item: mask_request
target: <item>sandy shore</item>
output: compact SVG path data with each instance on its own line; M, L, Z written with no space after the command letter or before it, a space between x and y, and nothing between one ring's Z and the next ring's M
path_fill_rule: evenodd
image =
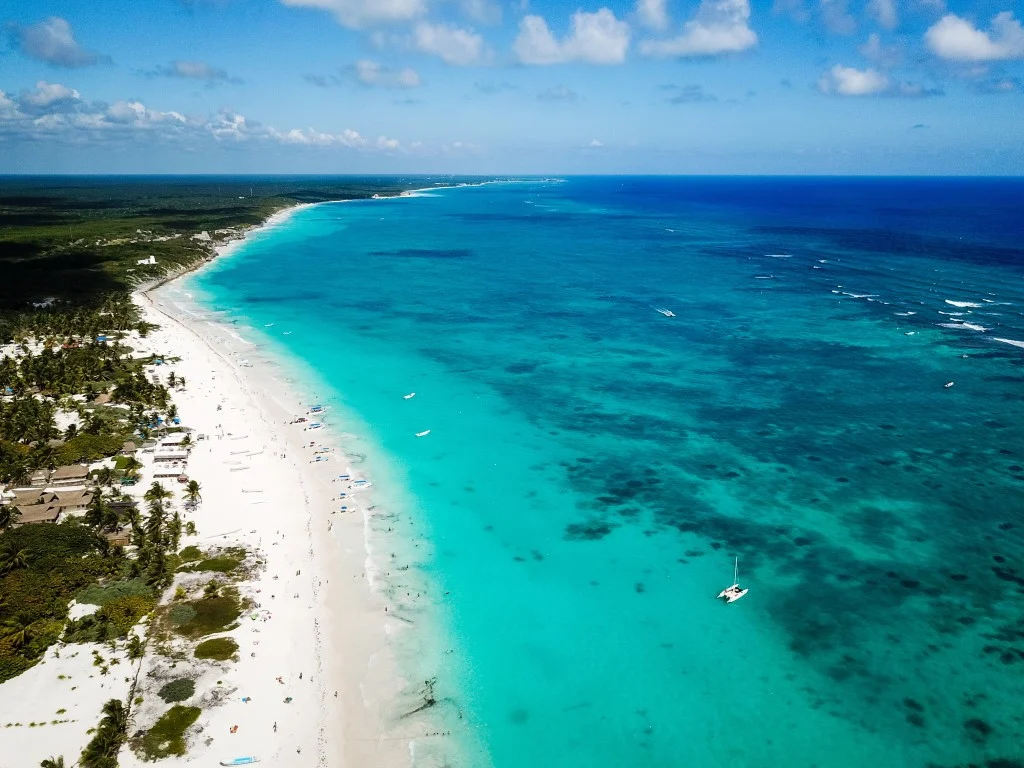
M215 707L206 709L194 728L201 730L182 763L205 763L246 755L283 759L291 766L394 766L414 764L415 742L435 730L423 716L407 719L396 729L395 713L416 708L415 692L398 674L388 643L406 627L388 614L389 599L367 579L366 520L370 494L358 487L359 474L346 464L338 448L328 445L329 427L311 431L310 399L281 378L282 372L234 331L209 318L185 315L159 292L137 295L146 319L161 326L147 341L153 349L182 359L166 367L187 378L187 390L174 395L183 423L208 438L194 444L187 473L202 483L203 502L192 516L199 534L182 545L244 546L265 560L264 570L241 588L269 619L247 620L231 634L238 641L240 661L218 669L210 682L221 681ZM156 657L144 666L144 676L164 662ZM135 756L121 761L125 767L141 763ZM292 424L298 416L310 421Z

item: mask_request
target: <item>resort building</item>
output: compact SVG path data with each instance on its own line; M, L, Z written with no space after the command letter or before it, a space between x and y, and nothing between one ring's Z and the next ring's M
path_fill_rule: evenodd
M47 485L50 487L71 486L80 486L86 484L88 477L88 467L81 465L71 465L57 468L52 474Z

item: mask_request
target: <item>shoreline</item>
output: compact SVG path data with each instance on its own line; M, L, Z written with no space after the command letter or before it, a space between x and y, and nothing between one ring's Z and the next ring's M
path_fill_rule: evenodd
M224 397L226 379L236 394L231 406L249 426L262 422L264 447L280 448L282 467L274 468L283 491L302 492L302 510L295 516L305 523L298 542L289 542L288 550L311 571L309 587L314 599L299 620L312 629L305 667L315 661L320 697L305 708L304 720L317 726L306 738L319 746L316 765L369 766L429 765L436 754L440 766L454 746L448 738L437 744L442 728L431 710L407 719L396 713L418 709L420 692L403 678L395 654L394 639L408 630L409 620L388 593L388 585L373 575L384 567L373 562L370 541L373 534L368 493L359 494L366 501L362 514L332 514L337 486L329 481L339 474L358 476L348 465L331 429L317 434L334 452L327 461L308 460L310 434L289 424L312 400L285 376L280 361L260 359L265 349L221 328L216 320L183 309L169 295L168 283L233 253L256 235L286 223L298 210L323 203L293 205L274 214L263 225L249 229L244 236L216 247L216 256L132 293L149 320L162 326L152 335L183 361L173 367L188 376L189 388ZM257 546L274 532L281 521L264 515L244 521L251 533L218 542L223 546L257 537ZM215 418L227 418L223 412L194 419L191 404L184 397L179 407L184 421L201 432L210 430ZM235 676L245 681L249 659L243 653ZM304 753L277 752L298 766ZM236 484L242 472L222 472L221 479ZM272 586L258 582L246 586L259 592ZM241 361L239 345L255 358ZM273 559L263 549L260 554L273 569ZM275 541L270 555L285 554ZM195 744L187 762L198 755ZM197 519L202 539L206 527Z

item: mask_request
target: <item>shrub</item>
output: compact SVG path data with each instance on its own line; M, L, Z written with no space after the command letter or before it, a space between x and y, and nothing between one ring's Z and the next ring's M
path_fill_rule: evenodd
M196 647L194 655L198 659L208 659L221 661L225 661L235 657L239 647L237 643L234 639L228 637L211 639L201 643Z
M110 601L100 609L97 615L115 629L114 637L124 636L141 618L149 613L155 606L155 598L138 595L127 595ZM108 631L107 640L112 636Z
M185 603L183 604L175 605L169 610L168 617L172 623L179 626L187 624L193 620L197 614L196 609L191 604Z
M158 694L165 702L170 703L185 701L195 693L195 684L193 680L186 678L179 678L166 684L159 690Z
M180 551L179 555L184 563L185 562L201 560L203 555L199 548L193 545L186 547Z
M103 606L115 599L123 597L136 595L152 599L154 595L153 590L145 584L142 579L132 579L101 585L94 584L79 592L75 599L80 603L85 603Z
M238 620L241 609L240 602L236 591L232 589L225 589L224 594L214 597L207 597L188 603L176 605L170 610L170 617L179 633L191 637L198 637L225 631ZM194 614L190 619L182 622L183 612L177 619L174 614L181 609L191 608Z
M234 570L241 564L242 560L229 556L217 556L219 557L208 558L197 563L188 566L181 570L196 571L210 571L228 574Z
M184 756L186 752L185 732L198 718L202 710L196 707L188 707L176 704L161 716L152 727L137 741L136 749L141 752L146 760L156 760L172 756Z

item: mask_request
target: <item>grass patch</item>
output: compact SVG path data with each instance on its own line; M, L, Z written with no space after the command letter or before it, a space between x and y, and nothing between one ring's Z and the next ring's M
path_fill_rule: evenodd
M226 637L212 639L202 642L196 647L194 655L198 659L210 659L214 660L225 661L235 657L239 647L236 641L231 638Z
M180 678L166 684L158 691L158 695L167 703L172 703L184 701L191 697L195 692L195 684L193 680L186 678Z
M241 611L241 602L236 590L227 587L220 596L208 597L174 606L169 613L169 617L177 633L190 637L199 637L226 631L236 623ZM194 615L189 616L187 609L191 609Z
M210 557L203 559L199 557L191 557L186 560L183 549L182 560L190 563L181 568L182 571L197 572L207 571L227 574L232 572L244 562L247 554L244 548L233 547L221 551Z
M188 562L200 560L203 558L203 554L197 546L191 545L184 548L179 552L179 556L183 562Z
M197 707L188 707L176 704L161 716L153 726L135 744L136 750L142 753L144 759L152 761L173 756L184 756L186 752L185 732L198 718L202 710Z
M145 584L142 579L130 579L132 580L114 582L103 585L94 584L79 592L75 598L77 602L103 606L115 599L131 596L138 596L150 599L154 597L153 590Z

